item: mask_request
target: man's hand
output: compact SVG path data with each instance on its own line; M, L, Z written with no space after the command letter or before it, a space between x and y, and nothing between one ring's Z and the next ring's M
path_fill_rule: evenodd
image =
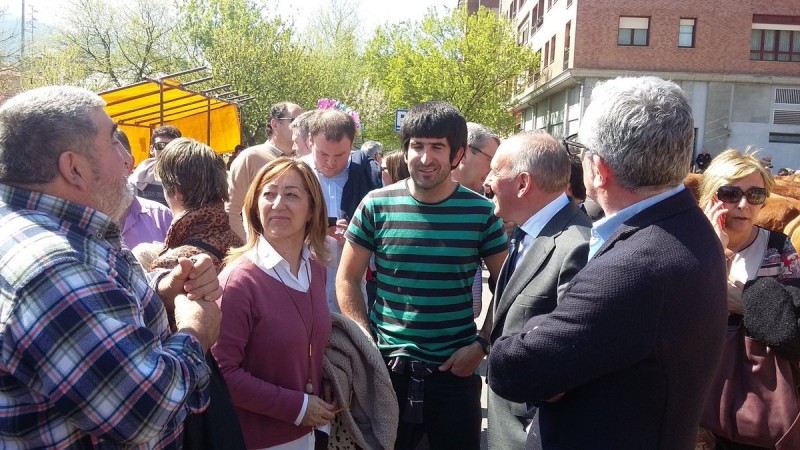
M451 355L451 357L443 364L438 369L443 372L450 370L455 376L466 377L472 375L479 366L485 355L479 342L475 341L469 345L461 348Z
M221 311L215 302L203 301L193 301L188 299L187 296L180 294L175 297L175 316L177 329L181 332L187 332L193 335L199 339L205 354L215 342L218 336L221 317Z
M327 233L330 237L336 240L339 245L344 245L345 239L344 234L347 229L349 225L348 221L344 219L339 219L334 226L329 226Z
M189 300L212 302L216 301L222 294L222 290L217 279L217 272L212 260L208 255L200 254L189 258L178 258L178 265L159 281L157 292L165 305L172 304L176 296L180 294L186 294Z

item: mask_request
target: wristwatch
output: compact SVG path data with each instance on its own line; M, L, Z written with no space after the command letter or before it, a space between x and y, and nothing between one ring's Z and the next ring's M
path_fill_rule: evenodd
M483 337L479 335L477 335L475 341L480 344L485 355L489 355L489 354L491 350L491 345L489 341Z

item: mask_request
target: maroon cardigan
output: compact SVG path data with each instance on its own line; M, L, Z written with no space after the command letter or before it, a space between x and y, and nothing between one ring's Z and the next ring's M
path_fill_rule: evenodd
M242 257L220 275L223 294L219 301L222 313L219 337L212 350L227 383L248 448L263 448L293 441L312 431L311 427L295 426L294 422L302 408L305 386L308 378L307 331L293 303L297 304L308 326L312 311L309 295L286 287L258 267L246 257ZM312 383L317 396L321 392L323 354L331 329L331 319L326 299L324 267L311 260L311 295L314 320L312 342ZM287 288L293 299L287 296Z

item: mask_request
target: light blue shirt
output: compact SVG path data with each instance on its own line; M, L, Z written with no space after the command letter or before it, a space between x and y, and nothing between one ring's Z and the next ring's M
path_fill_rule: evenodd
M602 246L624 222L631 218L640 212L664 200L677 194L685 189L684 184L680 184L676 187L633 204L614 214L607 216L596 222L591 230L590 245L588 260L591 260L593 257Z
M529 218L520 228L526 233L518 248L518 255L516 261L517 266L522 259L528 249L532 246L533 242L538 236L549 221L562 209L569 203L569 199L566 194L562 194L556 198Z
M349 178L349 167L351 162L349 158L347 164L339 174L329 178L317 169L314 160L312 153L301 158L302 161L307 163L313 169L320 183L322 192L325 199L328 213L328 217L336 217L342 220L342 215L341 202L343 189Z

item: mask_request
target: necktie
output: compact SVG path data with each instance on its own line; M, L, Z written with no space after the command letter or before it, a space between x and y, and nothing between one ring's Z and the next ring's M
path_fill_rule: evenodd
M507 262L500 274L495 292L497 298L499 299L503 292L515 268L519 253L520 245L526 234L520 227L515 227L510 242L510 251L507 260Z

